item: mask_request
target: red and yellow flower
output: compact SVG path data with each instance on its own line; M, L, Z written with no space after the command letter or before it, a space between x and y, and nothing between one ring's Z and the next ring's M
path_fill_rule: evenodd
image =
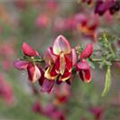
M48 48L46 52L44 58L46 63L46 67L47 66L45 71L45 75L44 75L46 79L50 81L54 81L55 81L55 79L58 84L65 81L67 82L70 81L71 78L72 66L74 66L76 62L76 54L74 49L71 49L70 45L66 38L63 36L61 35L57 37L53 45L53 47Z

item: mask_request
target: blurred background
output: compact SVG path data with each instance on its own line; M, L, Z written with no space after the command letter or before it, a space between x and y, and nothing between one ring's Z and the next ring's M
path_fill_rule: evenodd
M99 33L103 31L107 31L115 36L120 37L120 11L115 12L111 13L107 10L104 11L104 14L96 14L95 10L97 6L97 0L32 0L0 0L0 120L119 120L120 118L120 73L120 67L119 63L114 64L111 74L112 76L112 84L109 93L105 97L101 97L101 94L104 87L105 79L105 69L91 69L92 73L92 80L89 84L85 84L76 76L70 87L65 85L56 87L56 88L52 93L48 94L40 92L40 86L36 82L33 86L29 83L26 71L20 71L16 70L13 66L13 61L21 57L22 56L21 47L22 43L26 42L34 48L34 49L39 51L42 56L46 49L50 46L52 46L54 41L57 36L61 34L65 36L69 41L72 47L74 47L77 45L83 45L83 46L87 43L92 43L95 49L97 45ZM117 46L120 47L120 41L118 40ZM107 3L105 7L108 5Z

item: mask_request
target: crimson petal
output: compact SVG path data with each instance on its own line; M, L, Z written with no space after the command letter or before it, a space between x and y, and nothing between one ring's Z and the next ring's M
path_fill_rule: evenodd
M28 73L28 77L31 82L34 82L40 79L41 77L41 72L39 68L35 65L33 64L29 64L27 68Z
M76 66L76 69L77 71L90 69L88 63L84 60L80 61Z
M14 67L20 70L23 70L27 68L29 62L20 60L16 60L16 62L15 60L13 64L14 66Z
M73 69L72 68L72 61L66 56L65 56L66 68L69 70Z
M41 86L42 86L45 78L44 77L44 70L43 69L39 67L39 68L41 72L41 76L39 80L38 81Z
M54 81L53 80L49 80L45 79L41 88L41 91L44 92L50 93L54 85Z
M66 69L64 73L61 77L61 81L65 81L69 79L70 79L71 75L71 71L70 73L68 69Z
M91 80L91 76L90 69L86 70L83 70L79 71L79 75L82 81L86 83L89 83Z
M23 43L22 46L22 50L23 54L30 57L35 56L39 56L39 53L32 48L26 43Z
M93 48L91 44L89 43L88 43L83 50L80 55L80 59L89 58L91 55L93 51Z
M74 66L76 64L77 60L77 55L75 49L72 49L72 65Z
M44 58L46 63L49 65L52 63L54 63L56 59L56 57L53 53L53 51L51 47L50 48L49 47L45 53Z

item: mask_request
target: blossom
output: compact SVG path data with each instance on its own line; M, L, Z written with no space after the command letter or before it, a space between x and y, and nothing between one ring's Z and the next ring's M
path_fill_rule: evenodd
M94 118L94 120L100 120L102 116L103 112L103 109L102 108L98 106L93 106L95 107L91 107L89 110L90 113L93 114Z
M41 72L43 72L41 68L38 64L34 63L34 61L33 61L35 56L39 56L39 53L30 47L27 43L23 43L22 47L22 51L24 56L26 59L27 60L18 60L14 61L14 67L20 70L24 70L27 69L28 75L28 77L31 82L36 82L34 81L40 80L41 82L42 85L42 81L43 82L41 78L42 78L42 76Z
M36 26L42 28L46 28L48 26L49 22L49 16L45 14L41 15L40 15L36 18L35 23Z
M65 31L71 32L76 29L76 24L75 20L73 16L71 16L67 18L59 18L59 17L55 19L54 24L54 28L55 32L57 32L62 31L60 32ZM58 23L59 23L59 24L58 25Z
M119 1L111 0L102 1L104 0L99 0L97 1L96 2L95 13L99 15L104 15L104 12L105 14L108 10L111 14L113 14L118 11L119 11L120 7L120 2Z
M37 100L32 106L32 111L44 116L45 116L53 120L65 120L65 116L64 112L58 109L58 107L57 107L53 104L49 104L43 107L42 104L40 104Z
M75 17L77 30L79 31L84 35L93 39L94 42L96 42L97 38L97 32L96 31L99 24L99 21L98 16L94 15L92 15L88 17L82 14L76 14Z
M14 98L12 89L10 85L5 81L2 75L0 75L0 98L4 98L3 99L6 103L10 104L14 102Z
M54 0L47 0L45 4L46 8L50 11L48 12L52 11L50 12L54 11L54 13L57 9L58 5L56 1Z
M91 55L93 51L92 45L91 44L87 44L81 53L79 57L80 58L80 62L77 63L76 68L79 73L79 75L82 81L87 83L91 81L91 77L90 68L86 60L85 59L85 58L89 58Z
M71 94L70 87L68 84L63 84L60 86L55 88L54 90L54 94L55 98L53 102L56 106L60 105L67 102Z
M46 65L47 66L45 71L45 75L44 75L46 79L46 80L43 84L46 82L46 84L44 85L44 90L42 89L44 92L45 88L48 88L48 85L51 89L52 88L56 80L57 85L58 84L62 83L60 82L70 81L71 77L72 69L72 65L73 67L76 63L76 54L74 49L71 49L70 45L66 38L63 36L61 35L57 37L53 45L53 47L49 47L46 52L44 57ZM45 87L46 86L47 84L47 87Z
M0 59L1 63L0 63L3 69L7 71L10 70L11 70L11 65L12 57L9 56L15 56L16 53L14 49L14 44L16 43L12 43L14 42L10 40L9 42L2 42L0 46Z
M65 120L65 117L64 112L63 112L56 107L55 105L51 104L48 105L44 108L44 112L45 116L46 116L51 119L54 120Z
M43 108L41 104L37 101L36 100L32 106L32 111L40 114L43 114Z

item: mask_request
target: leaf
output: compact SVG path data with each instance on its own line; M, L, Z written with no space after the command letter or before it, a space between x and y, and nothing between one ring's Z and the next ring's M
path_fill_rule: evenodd
M104 96L107 94L110 88L111 84L111 75L110 66L108 66L106 73L105 84L104 89L101 96L103 97Z

